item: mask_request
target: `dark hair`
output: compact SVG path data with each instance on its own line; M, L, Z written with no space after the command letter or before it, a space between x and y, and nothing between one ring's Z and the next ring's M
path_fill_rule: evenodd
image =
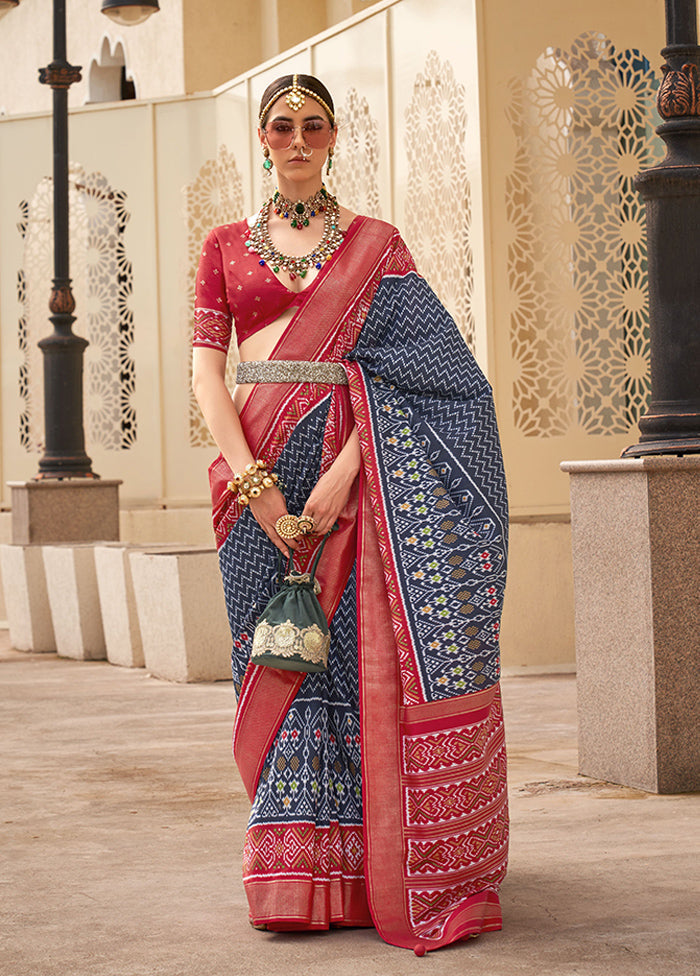
M281 94L292 90L295 80L298 87L316 99L327 112L331 125L335 125L335 113L332 97L323 83L316 77L304 74L289 75L281 77L272 82L265 90L261 99L259 111L259 124L263 128L270 108Z

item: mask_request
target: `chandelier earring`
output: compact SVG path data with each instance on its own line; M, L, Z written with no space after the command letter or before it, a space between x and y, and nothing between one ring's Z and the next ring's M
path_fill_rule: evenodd
M266 144L263 148L264 161L262 165L264 170L268 172L272 169L273 165L270 159L270 152L269 148Z
M328 154L326 172L326 176L330 175L331 170L333 163L333 159L334 151L333 147L329 147Z

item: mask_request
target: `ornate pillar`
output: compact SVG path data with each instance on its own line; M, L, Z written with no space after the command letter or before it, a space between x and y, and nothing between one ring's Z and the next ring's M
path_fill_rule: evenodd
M639 421L640 442L623 453L628 457L656 454L700 453L700 276L697 255L700 220L700 50L698 46L696 0L666 0L667 46L661 51L667 62L662 67L664 77L658 95L658 111L664 120L657 130L668 148L664 162L639 174L634 184L646 202L651 363L651 400L646 413Z

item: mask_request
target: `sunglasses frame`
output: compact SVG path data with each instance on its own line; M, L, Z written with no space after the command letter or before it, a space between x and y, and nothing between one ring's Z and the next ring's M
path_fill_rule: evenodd
M268 128L275 122L269 123L263 129L269 148L275 151L284 151L290 149L294 144L296 137L297 130L301 130L302 140L310 149L324 149L330 142L333 130L333 126L327 121L320 119L314 119L295 125L284 119L284 124L290 126L291 132L289 142L285 145L273 145L270 139ZM320 145L314 145L308 138L308 132L304 132L305 126L319 123L320 122L323 128L315 131L320 132L327 133L327 139Z

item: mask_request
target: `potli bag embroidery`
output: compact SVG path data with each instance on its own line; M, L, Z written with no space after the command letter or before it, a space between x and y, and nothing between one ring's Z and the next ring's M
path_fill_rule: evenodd
M330 646L330 635L328 623L317 596L321 589L315 578L316 568L330 532L324 537L308 573L299 573L294 570L293 552L290 548L286 569L280 583L280 588L263 610L258 620L254 634L251 656L252 663L285 670L313 673L326 671ZM279 557L279 572L281 577L283 558L280 552Z

